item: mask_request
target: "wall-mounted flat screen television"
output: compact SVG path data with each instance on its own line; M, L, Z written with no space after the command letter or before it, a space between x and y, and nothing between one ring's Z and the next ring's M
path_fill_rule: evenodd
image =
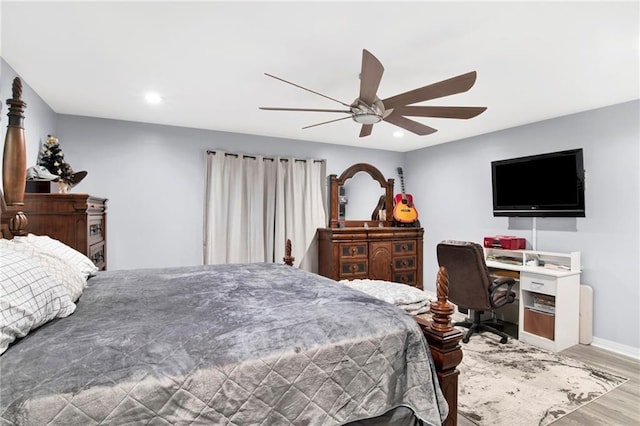
M585 217L585 202L584 197L585 187L582 148L496 161L491 162L492 174L493 210L494 216L522 217Z

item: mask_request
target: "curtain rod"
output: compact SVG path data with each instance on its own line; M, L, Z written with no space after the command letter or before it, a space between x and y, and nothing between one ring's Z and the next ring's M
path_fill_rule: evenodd
M241 154L244 158L248 158L255 159L258 157L255 156L242 154L226 153L225 152L225 156L239 157ZM206 153L216 155L218 151L207 150ZM263 160L275 161L275 158L269 157L263 157ZM293 161L300 162L304 162L309 160L301 159L296 159ZM327 161L325 160L314 160L312 161L321 163ZM280 161L288 162L289 160L286 158L281 158Z

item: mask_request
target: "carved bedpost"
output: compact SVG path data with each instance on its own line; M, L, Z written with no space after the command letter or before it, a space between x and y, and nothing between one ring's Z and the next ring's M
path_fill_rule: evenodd
M283 258L283 260L286 265L293 266L294 260L295 262L295 257L292 256L292 244L290 239L286 239L285 250L285 255Z
M5 139L3 155L3 183L4 195L0 191L1 225L1 232L5 237L25 234L27 219L23 212L26 175L26 146L23 123L26 104L21 98L22 94L22 82L17 76L12 83L12 98L6 101L9 106L8 114L9 119Z
M451 316L454 312L454 306L447 300L449 283L446 268L440 266L437 276L436 289L437 301L430 305L432 316L431 321L419 317L415 317L428 341L435 364L441 389L449 405L449 414L443 425L452 426L457 425L458 380L459 372L456 367L461 363L463 354L459 344L463 333L452 326Z

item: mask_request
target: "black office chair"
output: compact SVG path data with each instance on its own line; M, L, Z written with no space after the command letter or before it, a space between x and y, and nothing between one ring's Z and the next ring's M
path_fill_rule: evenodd
M466 308L473 310L473 321L458 322L454 325L470 328L462 339L464 343L468 343L470 336L474 333L482 331L489 331L502 337L499 343L506 343L509 336L491 325L480 320L481 314L485 311L492 311L514 301L516 294L511 290L516 281L510 277L500 277L492 280L485 262L483 248L478 244L473 242L455 241L441 241L437 246L437 256L439 265L444 266L447 270L449 281L449 300L459 307Z

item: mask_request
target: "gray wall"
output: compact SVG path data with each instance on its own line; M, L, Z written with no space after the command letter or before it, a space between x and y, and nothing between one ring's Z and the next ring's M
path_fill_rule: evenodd
M49 132L58 136L67 160L75 170L88 170L89 176L74 190L109 198L108 252L110 269L200 264L202 257L202 228L204 181L204 150L212 149L249 153L327 159L327 173L339 173L355 162L368 162L379 168L385 176L396 178L396 166L403 166L407 192L413 194L425 232L425 287L433 289L436 271L435 246L442 239L463 239L482 241L483 236L508 233L532 240L532 219L493 218L491 210L490 162L494 160L580 147L584 148L587 179L586 205L588 217L577 219L537 219L537 250L565 252L581 251L584 283L594 287L594 343L638 357L640 348L640 281L638 261L640 175L639 171L638 124L640 102L636 101L511 129L403 154L298 141L71 116L57 115L25 83L24 99L28 104L25 123L30 164L35 163L39 143ZM16 73L2 60L0 91L3 100L10 96L10 84ZM6 105L2 111L2 141L6 130ZM363 218L370 214L371 207L366 206Z
M437 271L437 262L434 249L438 242L445 239L456 239L482 242L483 237L499 234L516 235L527 239L529 248L534 239L532 218L493 218L490 162L496 160L583 147L586 176L586 218L537 218L535 238L537 250L557 252L581 251L582 283L591 286L594 292L594 341L611 346L612 341L633 348L637 357L640 344L640 253L638 248L640 212L639 133L640 100L609 107L549 120L411 152L405 158L405 177L408 192L412 192L425 232L425 286L433 285ZM537 182L522 182L523 190Z
M108 267L113 269L202 264L204 177L204 154L207 149L217 149L229 152L276 155L303 158L327 159L327 174L338 174L355 162L373 163L386 175L393 176L396 167L404 161L403 154L392 152L238 134L61 115L58 120L58 136L66 158L75 170L87 170L89 174L85 180L73 190L108 198ZM370 216L377 198L374 203L366 208L363 218Z

